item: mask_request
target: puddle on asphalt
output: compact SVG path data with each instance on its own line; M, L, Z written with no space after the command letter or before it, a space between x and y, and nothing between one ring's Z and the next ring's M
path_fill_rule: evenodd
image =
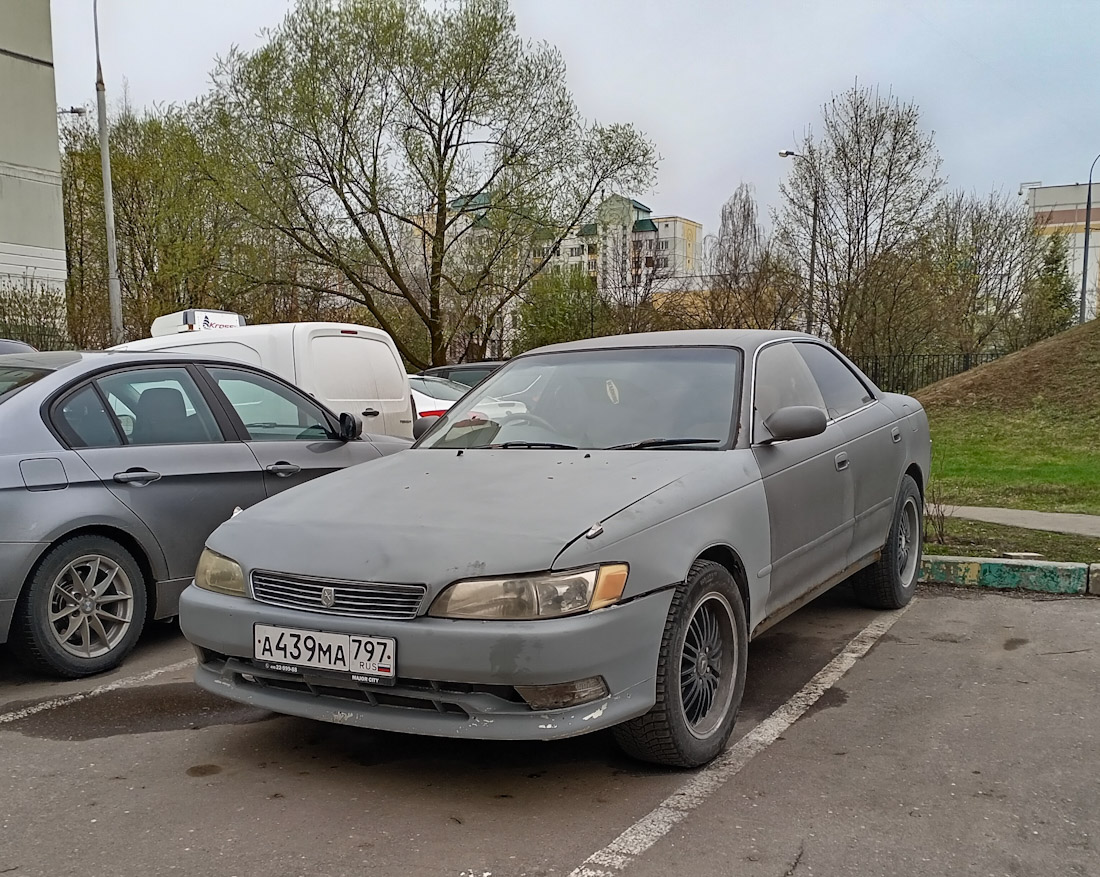
M181 682L119 689L39 712L7 723L3 728L36 738L71 741L81 741L114 736L164 731L195 730L214 725L244 725L276 718L274 713L233 702L207 693L189 682ZM33 706L41 701L6 705L13 710Z

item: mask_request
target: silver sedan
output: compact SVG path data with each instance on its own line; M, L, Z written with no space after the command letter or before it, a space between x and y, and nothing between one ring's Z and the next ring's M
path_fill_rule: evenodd
M471 738L552 739L611 727L624 750L642 759L678 766L697 766L717 756L730 736L744 689L748 641L817 594L852 576L858 597L871 607L901 607L914 593L922 546L922 498L929 471L930 439L924 411L913 398L881 392L840 353L814 337L795 333L723 330L600 338L536 350L513 359L433 423L409 452L290 491L239 515L214 531L179 609L183 631L200 654L196 682L215 694L289 714L379 729ZM513 413L494 405L502 397L522 403Z
M265 372L239 364L167 353L57 353L0 354L0 636L29 667L65 677L85 676L116 666L136 643L146 619L176 616L179 594L191 580L206 537L239 506L245 507L314 477L408 447L407 441L382 437L360 439L361 424L348 414L339 418L298 389Z

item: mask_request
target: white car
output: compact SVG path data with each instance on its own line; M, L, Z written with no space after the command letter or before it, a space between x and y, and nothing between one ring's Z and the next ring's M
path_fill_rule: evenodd
M409 375L409 384L418 417L437 417L442 415L458 400L470 390L469 386L453 381L429 375ZM498 419L512 415L526 413L527 407L523 402L499 399L483 401L477 410L490 419Z
M432 376L416 375L409 375L409 383L417 414L422 417L440 416L447 410L470 389L468 386L449 380Z

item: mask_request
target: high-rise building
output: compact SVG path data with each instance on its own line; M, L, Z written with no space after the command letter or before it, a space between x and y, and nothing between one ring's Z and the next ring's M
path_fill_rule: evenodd
M677 216L654 217L650 208L637 200L611 194L597 206L595 221L581 226L565 237L554 253L536 251L535 258L551 256L547 269L579 271L593 278L601 291L617 284L642 282L658 287L699 273L702 268L702 224Z

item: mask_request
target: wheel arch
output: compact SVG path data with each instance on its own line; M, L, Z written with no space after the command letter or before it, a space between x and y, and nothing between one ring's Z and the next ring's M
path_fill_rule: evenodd
M925 496L925 483L924 474L917 463L914 462L909 465L904 474L910 476L916 484L923 503Z
M702 560L715 562L724 567L733 577L743 601L746 619L750 619L750 595L747 576L744 564L737 552L731 546L724 544L717 544L709 547L699 554L695 561Z
M90 524L68 531L54 539L41 553L29 570L20 592L24 590L51 552L61 544L71 539L86 536L98 536L117 542L133 556L143 576L147 598L146 621L156 617L156 587L157 577L148 553L145 548L135 536L123 529L106 524Z

